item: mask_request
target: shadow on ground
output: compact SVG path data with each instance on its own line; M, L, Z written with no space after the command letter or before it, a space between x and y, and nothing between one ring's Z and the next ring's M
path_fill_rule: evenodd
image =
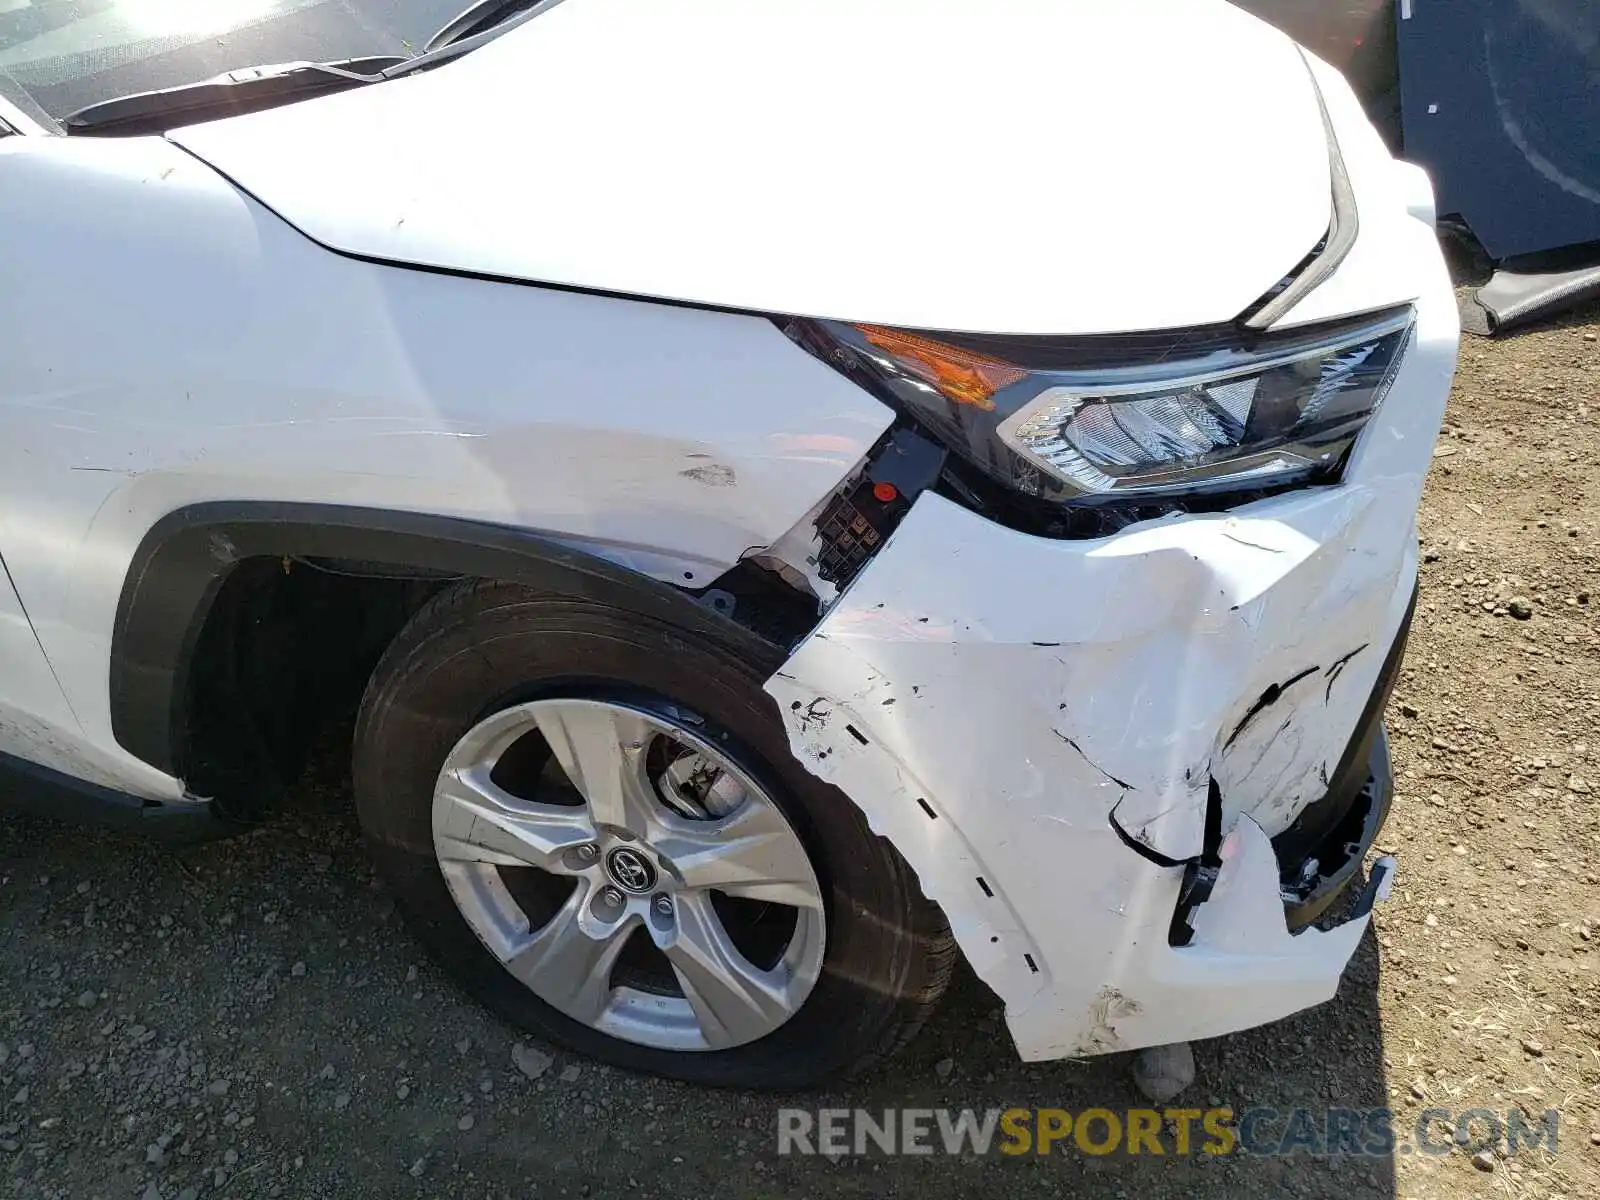
M1089 1156L1068 1144L1049 1156L798 1158L775 1153L780 1107L1125 1108L1141 1105L1124 1055L1078 1063L1019 1064L991 993L963 971L931 1025L889 1065L847 1089L788 1099L700 1090L626 1074L559 1054L542 1077L530 1081L511 1062L517 1034L463 998L421 957L367 863L341 780L308 779L267 827L235 841L176 852L117 835L0 814L0 1181L16 1196L582 1196L984 1196L1392 1196L1389 1158ZM1187 1107L1370 1108L1386 1104L1375 949L1369 936L1334 1003L1266 1029L1198 1046L1199 1080L1180 1100Z

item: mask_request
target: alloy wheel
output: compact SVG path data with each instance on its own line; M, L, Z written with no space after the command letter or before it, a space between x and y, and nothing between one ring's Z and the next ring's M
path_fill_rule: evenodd
M432 817L435 853L455 904L481 941L520 982L567 1017L628 1042L671 1050L717 1050L743 1045L771 1033L799 1011L819 976L825 949L826 918L819 881L797 832L766 790L679 711L589 698L549 698L519 705L480 721L452 749L435 784Z

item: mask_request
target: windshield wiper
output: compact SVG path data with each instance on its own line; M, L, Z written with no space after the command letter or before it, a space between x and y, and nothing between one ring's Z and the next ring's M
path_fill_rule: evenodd
M554 0L477 0L452 18L428 39L422 52L425 56L458 44L476 35L497 29L511 18L531 10L553 7Z
M323 94L396 78L458 58L558 4L561 0L477 0L430 37L422 52L414 56L377 56L326 62L301 61L242 68L200 82L104 100L73 112L59 122L69 134L126 135L163 132L184 124L252 112Z
M105 134L126 135L161 132L190 122L261 110L290 101L385 80L385 71L418 61L398 56L382 56L321 63L304 61L240 68L200 82L114 98L87 106L64 117L61 122L69 134Z

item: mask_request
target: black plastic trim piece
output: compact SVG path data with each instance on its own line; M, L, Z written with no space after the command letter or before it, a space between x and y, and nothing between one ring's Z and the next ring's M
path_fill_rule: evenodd
M908 332L995 358L1028 371L1047 372L1087 372L1145 366L1165 372L1201 372L1218 365L1212 356L1243 353L1293 352L1375 325L1387 317L1399 315L1413 306L1405 304L1374 312L1366 312L1286 329L1258 329L1231 322L1159 331L1057 335L982 334L924 329Z
M178 804L162 804L110 789L17 757L0 753L0 803L8 808L52 818L134 832L173 844L190 844L231 836L247 828L220 817L208 801L200 800Z
M816 518L814 528L818 541L817 574L842 590L870 560L908 512L919 495L937 484L949 453L941 443L924 436L915 425L896 423L870 451L858 482L835 495ZM887 496L879 490L887 486Z
M422 47L421 55L432 55L473 38L492 32L505 32L499 28L513 17L522 14L529 16L538 15L528 10L552 8L560 0L475 0L435 32Z
M436 581L441 576L504 579L607 604L694 630L715 631L720 637L749 640L751 654L770 652L770 646L756 634L674 588L524 530L465 519L343 506L269 502L220 502L185 507L160 520L144 537L127 571L115 621L110 662L110 706L113 732L121 747L158 770L182 778L188 678L195 646L222 581L243 561L256 558L357 560Z
M1214 776L1209 779L1207 807L1204 820L1202 852L1187 863L1168 932L1168 945L1185 946L1192 942L1194 931L1190 918L1196 909L1210 899L1221 870L1221 824L1223 803L1219 785Z
M1381 723L1378 735L1370 744L1366 766L1367 780L1357 798L1359 807L1353 806L1349 816L1360 820L1359 832L1348 845L1333 846L1334 852L1346 852L1346 858L1335 869L1318 879L1315 887L1300 900L1285 904L1285 917L1289 930L1295 931L1314 922L1342 896L1356 877L1367 852L1377 840L1388 817L1394 797L1393 773L1387 738L1382 732Z
M383 81L382 70L409 61L401 56L379 56L335 61L274 64L237 69L199 82L112 98L81 108L65 116L61 122L70 136L130 136L140 134L160 134L170 129L201 120L246 114L317 96Z
M1349 915L1348 920L1356 920L1368 916L1378 901L1387 897L1396 867L1395 859L1391 856L1383 856L1374 863L1373 871Z

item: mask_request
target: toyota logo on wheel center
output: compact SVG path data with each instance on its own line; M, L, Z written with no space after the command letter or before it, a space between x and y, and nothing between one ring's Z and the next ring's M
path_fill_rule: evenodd
M617 847L607 857L607 872L614 882L626 891L635 894L648 893L657 883L657 871L648 859L638 851L627 847Z

